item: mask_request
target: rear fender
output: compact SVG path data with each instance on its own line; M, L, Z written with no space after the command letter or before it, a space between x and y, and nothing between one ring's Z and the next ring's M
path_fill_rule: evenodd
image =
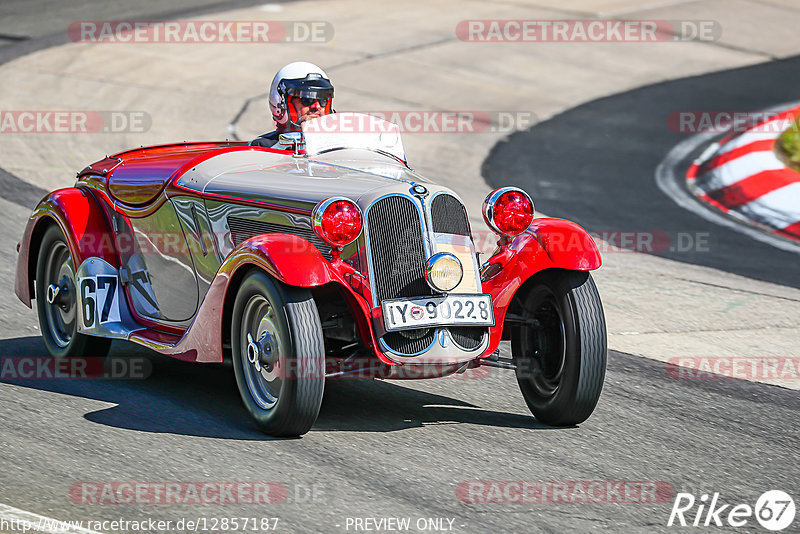
M64 234L76 269L89 257L100 257L113 266L118 266L113 241L104 213L91 193L75 188L67 188L52 192L37 205L27 223L19 249L15 286L16 295L26 306L31 307L31 299L35 298L34 291L34 280L41 238L49 224L57 224Z
M492 294L495 316L495 326L491 328L491 342L483 356L487 356L496 350L502 337L506 313L516 293L530 278L547 269L563 269L577 271L590 271L599 268L602 262L598 248L593 238L580 225L561 219L542 218L534 220L527 231L513 239L508 246L498 250L482 267L482 292Z

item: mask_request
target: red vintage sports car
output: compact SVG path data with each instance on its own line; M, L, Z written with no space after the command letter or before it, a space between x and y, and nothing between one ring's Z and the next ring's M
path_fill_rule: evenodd
M524 191L510 186L493 191L485 200L482 216L498 237L497 250L480 266L464 204L455 192L426 180L408 166L396 125L359 114L337 113L309 121L303 131L282 136L284 150L256 147L237 142L184 143L133 149L102 159L79 172L75 186L52 192L35 207L20 244L15 293L29 308L35 298L43 339L53 358L105 355L112 339L125 339L182 360L204 363L231 357L243 403L263 431L273 436L297 436L309 431L319 413L325 379L349 374L375 378L435 378L485 365L515 370L524 399L537 420L550 425L572 425L584 421L596 406L603 384L606 364L606 331L600 299L589 272L602 264L595 242L580 226L562 219L534 218L533 202ZM499 358L498 345L510 339L512 358Z

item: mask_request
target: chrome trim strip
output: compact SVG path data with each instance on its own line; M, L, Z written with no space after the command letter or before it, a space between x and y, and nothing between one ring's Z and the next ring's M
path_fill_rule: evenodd
M436 345L441 329L435 329L434 335L432 343L423 350L416 353L410 354L401 353L394 350L389 347L383 340L383 335L378 340L379 344L384 351L398 356L406 358L415 357L426 353L432 349Z

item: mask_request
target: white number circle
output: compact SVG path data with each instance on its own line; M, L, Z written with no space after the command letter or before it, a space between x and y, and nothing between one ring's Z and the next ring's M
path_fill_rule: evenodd
M756 502L755 511L756 518L761 526L771 531L778 531L783 530L791 524L794 520L796 511L795 504L791 496L784 492L779 490L771 490L762 494Z

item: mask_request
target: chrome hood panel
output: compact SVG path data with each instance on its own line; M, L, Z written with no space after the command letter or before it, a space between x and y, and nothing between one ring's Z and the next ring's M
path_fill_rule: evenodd
M274 203L295 208L310 209L318 202L334 195L347 197L355 201L383 190L406 191L415 183L429 183L425 179L389 157L363 150L348 149L333 152L310 158L278 154L259 150L224 153L213 157L186 171L177 181L178 185L200 192L249 201Z

